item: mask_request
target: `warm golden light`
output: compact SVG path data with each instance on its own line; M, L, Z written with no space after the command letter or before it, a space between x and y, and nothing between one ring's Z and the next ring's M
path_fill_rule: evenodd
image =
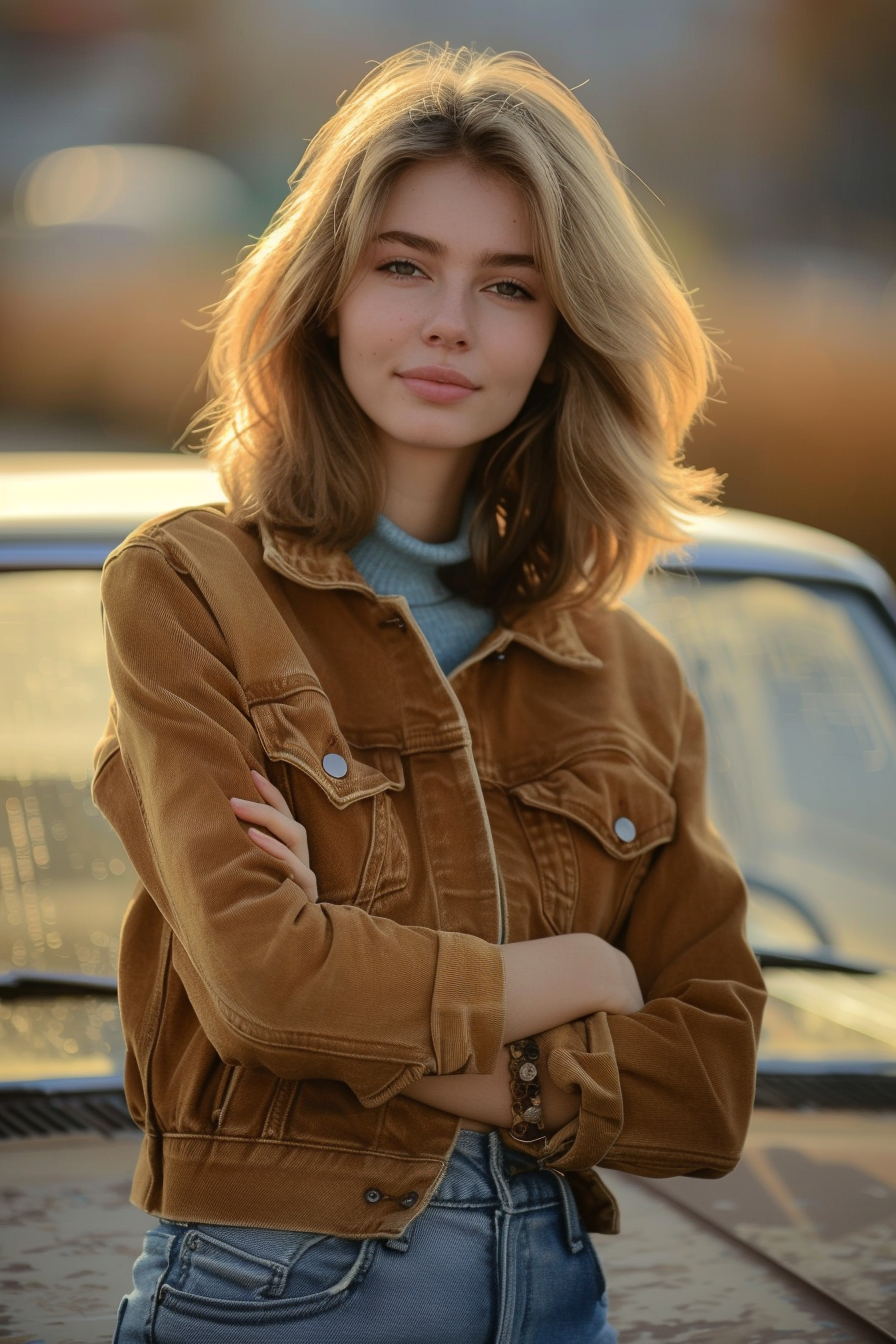
M102 217L114 202L121 188L123 176L122 155L116 147L100 145L64 149L48 155L36 163L25 180L21 196L21 211L27 224L36 227L51 226L96 220Z
M20 225L38 229L68 225L100 224L154 232L167 230L209 233L229 228L240 229L248 210L246 190L238 176L227 166L202 153L177 147L145 144L101 144L60 149L32 163L21 176L15 195L15 214Z

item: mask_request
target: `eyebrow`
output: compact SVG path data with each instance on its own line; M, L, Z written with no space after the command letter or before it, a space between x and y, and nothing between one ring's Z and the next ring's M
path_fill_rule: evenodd
M382 243L392 242L401 244L413 250L425 253L442 260L447 254L447 249L441 242L401 230L394 230L378 234L375 241ZM483 268L498 267L522 267L538 271L533 255L520 253L486 253L479 254L478 265Z

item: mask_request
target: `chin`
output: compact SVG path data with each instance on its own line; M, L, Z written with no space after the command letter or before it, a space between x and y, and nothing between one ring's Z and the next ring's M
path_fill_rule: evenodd
M448 425L442 424L433 425L431 421L424 424L378 425L380 433L394 442L421 449L436 451L460 451L482 441L496 431L490 430L481 431L477 429L466 432L457 427L452 434Z

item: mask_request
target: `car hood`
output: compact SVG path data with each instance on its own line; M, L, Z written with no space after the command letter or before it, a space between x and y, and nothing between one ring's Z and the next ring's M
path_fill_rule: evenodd
M896 1297L893 1292L896 1257L896 1110L864 1113L755 1110L743 1158L734 1172L716 1182L679 1178L652 1184L652 1188L818 1289L896 1339Z
M896 1077L896 972L887 970L873 975L848 974L837 971L772 968L763 972L769 994L760 1043L760 1069L763 1073L836 1072L852 1073L877 1072Z
M651 1184L651 1188L801 1279L896 1339L896 1300L893 1289L896 1254L896 972L863 975L774 968L764 972L769 993L761 1040L756 1107L742 1160L731 1174L713 1182L680 1177ZM786 1097L788 1109L775 1109L775 1097ZM835 1109L824 1109L833 1096Z
M111 995L71 995L59 994L0 1000L0 1089L36 1086L81 1087L89 1083L104 1088L120 1086L123 1077L125 1047L117 1004Z

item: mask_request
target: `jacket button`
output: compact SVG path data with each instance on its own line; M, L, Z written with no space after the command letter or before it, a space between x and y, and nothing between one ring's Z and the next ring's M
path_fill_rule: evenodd
M341 779L348 773L348 766L344 757L337 753L328 753L323 758L322 763L324 771L331 777L335 779Z
M384 1197L381 1191L374 1188L371 1188L365 1191L364 1196L366 1201L371 1204L376 1204Z
M419 1201L419 1193L415 1191L411 1191L399 1201L401 1208L411 1208Z
M624 843L629 844L636 838L637 832L636 828L633 822L627 817L622 816L616 819L613 829L618 839Z

